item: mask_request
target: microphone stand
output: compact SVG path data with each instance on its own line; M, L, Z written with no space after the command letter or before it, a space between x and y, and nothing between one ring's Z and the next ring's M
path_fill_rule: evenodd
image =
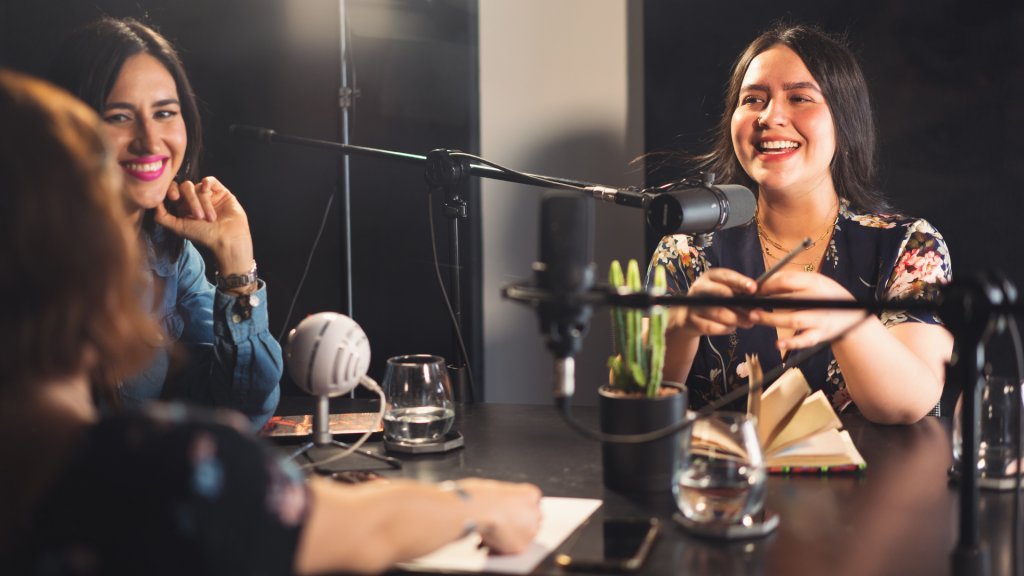
M968 275L943 287L936 302L910 301L871 302L739 297L734 298L655 295L648 292L621 294L605 284L577 297L580 304L605 305L646 309L656 305L718 306L784 309L845 309L878 312L886 310L927 311L937 312L955 338L954 351L947 369L947 380L961 382L963 389L961 471L959 537L951 556L953 572L956 576L988 576L992 573L990 549L979 538L979 471L975 465L979 454L981 393L984 383L985 345L1007 314L1024 314L1024 307L1016 301L1016 288L1000 273ZM693 417L671 426L635 437L603 434L587 430L572 421L568 413L573 387L571 382L557 382L556 387L556 402L572 427L590 437L606 442L634 443L638 441L652 441L688 427L695 421ZM541 302L555 300L554 294L530 285L511 285L503 288L503 297L536 306ZM747 393L749 386L743 386L719 400L730 402ZM774 381L785 370L777 369L766 375L765 386ZM568 360L569 370L556 372L556 381L571 377L571 356ZM716 409L717 403L700 410L705 413Z
M623 190L575 180L516 172L492 166L486 160L476 159L482 164L472 164L465 158L472 156L458 151L437 149L424 156L280 134L270 129L231 124L228 131L232 136L261 142L267 144L282 144L323 150L346 156L362 156L424 167L424 176L429 192L444 192L444 213L448 221L449 268L451 293L450 302L455 318L455 326L461 333L462 323L460 283L458 220L467 217L467 204L459 195L459 188L465 175L543 187L586 192L606 201L638 206L644 201L645 195L631 190ZM449 368L455 401L461 403L475 400L475 391L470 389L468 375L468 359L461 354L457 332L453 330L453 361ZM347 269L351 270L351 252L346 253Z

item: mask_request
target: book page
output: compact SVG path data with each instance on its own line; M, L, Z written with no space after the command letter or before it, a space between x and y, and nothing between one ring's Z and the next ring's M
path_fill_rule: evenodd
M773 440L792 418L801 405L804 399L810 395L811 391L801 371L797 368L792 368L786 372L762 394L760 410L762 415L758 426L762 447L770 446Z
M753 416L760 423L761 417L761 397L763 390L763 373L757 355L746 354L745 359L748 372L748 380L749 384L747 414Z
M772 467L786 466L795 467L826 467L853 465L865 465L864 460L850 438L848 431L839 431L835 429L831 429L813 436L773 456L767 458L767 466Z
M770 456L798 443L807 438L826 430L839 429L842 425L823 391L819 390L805 400L791 420L778 434L765 450L766 455Z
M691 448L692 452L714 457L737 460L746 460L748 456L746 451L732 436L728 430L728 425L719 420L710 418L697 421L693 426L692 433Z

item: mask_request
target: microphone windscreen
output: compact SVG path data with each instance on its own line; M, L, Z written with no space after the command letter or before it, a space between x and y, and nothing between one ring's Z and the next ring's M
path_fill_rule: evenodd
M751 221L756 213L757 203L756 197L748 188L738 185L727 184L717 186L725 195L729 201L729 215L727 220L721 229L726 229L742 225Z

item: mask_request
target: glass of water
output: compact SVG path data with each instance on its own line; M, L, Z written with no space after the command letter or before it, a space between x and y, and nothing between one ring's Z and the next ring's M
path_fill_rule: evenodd
M673 490L680 512L692 522L728 524L739 523L747 525L752 524L752 516L762 509L766 495L767 471L757 432L757 418L739 412L715 412L696 421L681 440L679 467L675 475Z
M1020 387L1010 378L998 376L988 376L981 391L979 448L977 467L982 478L1006 478L1016 473L1016 458L1013 453L1014 436L1018 423L1014 411L1014 401L1022 403ZM963 399L961 394L954 412L953 449L955 459L960 463L962 451L962 403Z
M390 441L408 444L423 444L439 441L446 435L452 426L454 415L448 372L443 357L428 355L410 355L389 358L382 387L388 404L383 420L384 432Z

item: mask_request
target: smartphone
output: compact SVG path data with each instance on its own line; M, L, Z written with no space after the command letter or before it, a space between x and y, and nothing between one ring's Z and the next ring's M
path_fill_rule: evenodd
M559 554L554 561L566 571L606 572L613 573L636 571L642 566L660 529L660 521L656 518L648 519L604 519L600 521L590 521L572 544L567 554Z

